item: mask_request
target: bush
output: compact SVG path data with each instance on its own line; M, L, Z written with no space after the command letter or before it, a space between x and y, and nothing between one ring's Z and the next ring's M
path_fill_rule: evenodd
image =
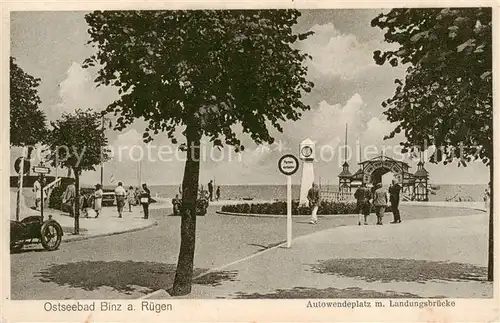
M287 204L284 200L271 203L245 204L226 205L222 206L221 211L233 213L252 214L263 214L286 215L287 211ZM318 210L318 215L352 214L357 214L356 203L352 202L321 201ZM299 206L299 201L292 201L292 215L307 215L311 213L311 208L304 206ZM391 212L390 206L386 208L386 212ZM372 205L371 213L375 213L375 209Z
M57 210L61 210L62 200L62 196L65 190L68 185L60 185L56 187L52 190L52 192L49 201L48 200L49 207ZM90 188L82 188L81 190L83 194L89 194L94 192L94 189Z
M61 210L62 199L62 195L64 192L66 187L61 185L59 186L54 188L50 196L49 203L49 207L54 209Z

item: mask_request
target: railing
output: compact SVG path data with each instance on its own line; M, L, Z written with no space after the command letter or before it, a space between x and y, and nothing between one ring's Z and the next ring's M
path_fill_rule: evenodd
M49 201L50 201L50 197L52 192L54 188L59 186L61 183L61 179L63 179L59 177L52 182L48 184L48 185L44 187L44 195L46 196L46 200Z
M321 190L320 195L321 200L328 201L342 202L349 201L354 199L354 197L353 193L349 192L338 192L326 191L322 191Z

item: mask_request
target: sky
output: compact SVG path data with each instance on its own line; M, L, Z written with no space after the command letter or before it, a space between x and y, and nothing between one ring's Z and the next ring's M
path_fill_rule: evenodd
M307 62L309 79L316 84L312 92L303 96L302 100L311 107L299 121L283 124L284 132L271 131L277 143L269 146L257 146L237 128L246 150L238 155L229 146L220 151L214 150L205 138L202 144L200 183L205 183L214 178L217 184L282 184L287 181L277 168L277 162L284 153L298 154L299 143L308 138L316 143L317 159L314 164L316 180L336 185L344 158L343 149L347 124L347 142L354 156L349 161L351 172L357 171L359 147L365 152L362 161L380 155L383 146L388 148L384 154L391 157L397 157L399 142L405 140L403 136L388 140L382 140L396 125L386 121L381 102L393 95L395 88L394 79L405 75L404 67L377 66L373 59L373 50L391 48L384 41L382 30L370 26L370 21L384 10L372 9L303 10L295 29L297 32L314 31L313 35L297 46L314 58ZM49 120L56 120L65 112L71 112L78 108L100 111L119 97L115 88L109 87L95 87L96 70L82 68L81 63L94 52L88 44L87 25L84 19L85 12L11 12L11 54L24 71L42 80L39 89L41 105ZM177 151L164 134L157 135L148 149L141 142L142 132L146 125L141 119L121 132L107 130L106 135L115 157L104 165L104 184L111 184L121 180L126 184L137 185L138 165L142 167L142 181L151 185L178 184L182 181L185 155ZM471 163L465 168L454 165L438 165L426 163L425 167L430 173L431 182L442 184L483 184L489 181L489 170L480 163ZM83 173L81 181L88 184L99 183L100 171ZM139 146L152 157L139 163ZM416 160L405 158L406 162L416 171ZM292 178L294 183L300 183L300 172ZM19 150L13 149L10 156L19 155ZM181 142L181 128L177 133Z

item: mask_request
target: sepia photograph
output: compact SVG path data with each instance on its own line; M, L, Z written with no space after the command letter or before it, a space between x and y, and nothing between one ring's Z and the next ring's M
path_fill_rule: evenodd
M303 310L384 308L454 308L456 299L494 301L493 202L494 185L493 90L493 6L370 8L177 9L97 10L10 10L5 46L9 48L8 74L9 107L3 108L9 140L3 146L10 172L4 176L5 213L10 209L9 245L10 294L3 297L13 301L41 301L38 310L56 314L60 312L127 312L119 300L140 300L137 311L160 313L176 310L169 300L302 300Z

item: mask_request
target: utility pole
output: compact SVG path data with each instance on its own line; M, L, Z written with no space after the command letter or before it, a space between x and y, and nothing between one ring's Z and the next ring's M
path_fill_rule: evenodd
M102 155L101 157L100 174L100 180L101 188L103 188L103 179L104 175L103 170L103 164ZM102 129L102 133L104 134L104 114L102 114L102 121L101 125Z

